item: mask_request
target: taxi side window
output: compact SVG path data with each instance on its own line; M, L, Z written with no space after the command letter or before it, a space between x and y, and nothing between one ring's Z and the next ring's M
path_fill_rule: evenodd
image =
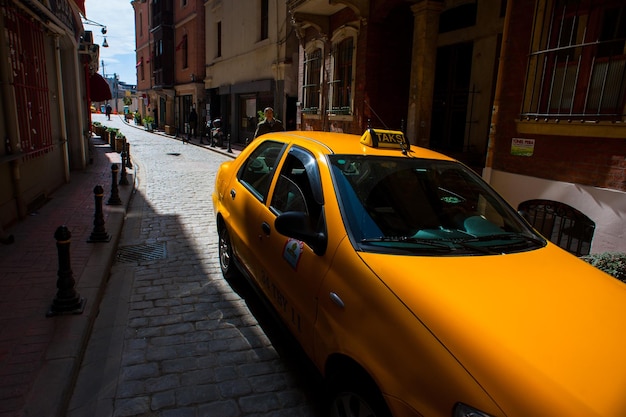
M292 148L286 158L276 183L271 203L271 208L278 214L289 211L298 211L303 212L309 215L312 224L316 224L320 217L322 206L321 196L321 191L319 183L319 173L316 162L312 155L302 150L296 148Z
M255 149L248 158L248 159L242 166L238 174L239 181L255 195L260 201L265 202L267 198L270 186L283 150L285 145L283 143L271 141L266 141Z

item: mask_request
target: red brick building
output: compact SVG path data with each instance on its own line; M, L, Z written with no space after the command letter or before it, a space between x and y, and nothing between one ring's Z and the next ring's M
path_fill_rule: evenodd
M555 209L562 203L589 218L593 225L588 236L592 252L613 250L626 251L626 32L626 6L623 1L557 1L539 0L535 2L517 1L509 2L501 55L486 173L492 184L514 205L523 208L532 200L548 200Z

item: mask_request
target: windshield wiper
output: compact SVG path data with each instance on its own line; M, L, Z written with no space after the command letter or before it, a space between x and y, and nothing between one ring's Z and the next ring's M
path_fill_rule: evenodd
M449 245L438 240L432 239L417 238L409 236L380 236L382 237L371 238L367 238L361 239L361 243L371 243L384 242L397 243L408 243L421 244L429 246L434 248L445 249L449 251L455 250Z
M543 247L547 243L543 240L535 237L522 234L512 233L499 233L497 234L491 234L487 235L475 236L465 239L460 240L459 243L483 242L487 241L498 240L525 240L526 242L530 242Z

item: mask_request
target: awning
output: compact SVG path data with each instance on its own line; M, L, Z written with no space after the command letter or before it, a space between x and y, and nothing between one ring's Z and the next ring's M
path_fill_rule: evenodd
M75 3L78 7L83 16L86 16L85 1L86 0L74 0Z
M94 74L90 76L90 89L89 87L90 95L90 100L93 102L99 102L111 99L112 95L110 88L106 80L98 73L94 73Z

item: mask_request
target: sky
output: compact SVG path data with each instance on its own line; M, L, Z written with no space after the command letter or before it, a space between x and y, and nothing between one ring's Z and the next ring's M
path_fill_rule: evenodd
M129 0L85 0L86 18L105 26L107 30L106 36L101 33L101 27L88 24L84 24L85 30L92 30L94 37L94 43L100 44L100 67L98 72L102 75L103 71L102 61L104 61L104 75L111 78L114 73L118 75L119 81L133 85L137 84L136 73L135 34L134 11ZM109 48L101 47L105 36L106 38Z

